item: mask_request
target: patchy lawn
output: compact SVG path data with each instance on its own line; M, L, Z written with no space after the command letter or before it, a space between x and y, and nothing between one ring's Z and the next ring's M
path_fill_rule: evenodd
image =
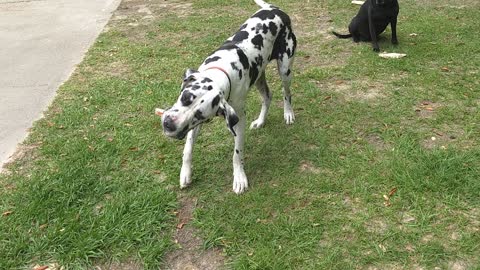
M293 126L284 126L279 80L272 64L266 74L275 98L265 128L246 132L246 171L252 188L245 194L237 197L231 190L233 140L220 119L204 126L194 153L194 183L189 190L179 191L178 180L183 143L162 137L160 123L153 113L154 108L172 105L178 94L181 76L187 67L196 67L249 17L258 8L249 0L231 1L203 0L187 1L125 0L73 76L59 91L45 118L36 123L18 158L0 178L0 269L29 269L37 265L55 265L75 269L155 269L180 265L205 269L206 262L213 269L220 265L235 269L436 269L477 269L480 265L480 125L480 56L478 18L479 2L467 0L406 0L400 2L399 45L395 47L389 43L390 31L384 33L380 45L383 51L407 53L406 59L384 60L372 52L370 44L337 39L329 34L331 28L343 32L358 8L347 1L271 1L291 15L299 43L292 92L297 121ZM253 89L248 102L247 118L252 122L260 110L260 97ZM193 259L183 262L182 254Z

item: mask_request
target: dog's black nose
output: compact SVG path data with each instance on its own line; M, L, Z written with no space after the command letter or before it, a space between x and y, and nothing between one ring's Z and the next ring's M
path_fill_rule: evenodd
M163 126L166 131L171 132L175 132L176 130L177 129L173 120L170 116L166 116L163 122Z

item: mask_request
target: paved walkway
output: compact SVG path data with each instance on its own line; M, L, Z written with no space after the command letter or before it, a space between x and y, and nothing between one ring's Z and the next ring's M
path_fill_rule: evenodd
M59 86L68 79L77 64L81 62L85 53L105 26L114 10L118 7L120 0L0 0L0 172L2 166L14 152L17 144L23 141L27 135L27 131L34 121L42 117L42 113L51 102Z

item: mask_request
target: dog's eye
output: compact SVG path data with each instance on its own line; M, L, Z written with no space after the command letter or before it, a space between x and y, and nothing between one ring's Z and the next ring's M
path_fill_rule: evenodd
M187 106L191 105L193 101L196 97L195 95L188 91L185 91L182 93L181 100L182 105L186 107Z

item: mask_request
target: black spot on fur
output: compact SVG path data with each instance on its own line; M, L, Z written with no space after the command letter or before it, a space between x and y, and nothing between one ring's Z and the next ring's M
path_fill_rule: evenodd
M236 71L238 71L239 75L239 78L242 79L242 70L238 68L235 62L231 62L232 69Z
M285 101L288 101L289 104L292 104L292 97L290 96L286 97L284 97Z
M207 88L208 91L212 90L213 88L210 84Z
M203 115L201 111L199 110L197 110L194 115L195 118L199 120L203 120L206 119Z
M192 90L197 90L201 88L201 86L197 84L196 84L192 86Z
M295 36L293 33L291 25L291 21L287 14L282 11L278 9L271 10L275 15L280 17L282 21L279 28L270 26L272 33L275 28L278 32L273 48L273 50L269 60L276 59L281 59L285 53L290 58L292 57L295 51L297 45L297 41ZM293 46L289 48L288 40L293 40Z
M261 50L263 46L263 39L262 35L258 34L260 35L256 35L251 41L255 48L259 50Z
M232 41L238 43L246 39L248 39L249 35L250 34L246 31L239 31L241 32L237 32L233 38Z
M255 62L252 62L252 65L250 66L249 75L251 80L250 82L250 86L251 86L255 83L257 79L259 74L259 70L258 67Z
M236 134L233 128L239 121L239 117L235 114L231 115L229 115L228 120L229 128L232 132L234 135L235 137L236 135Z
M211 105L212 107L213 108L214 108L219 104L220 100L220 95L217 95L213 100Z
M235 150L238 155L239 153L241 152L237 149Z
M200 82L202 83L213 82L211 79L206 77L207 78L205 78Z
M227 50L236 49L238 48L235 44L234 42L230 41L226 41L217 51L223 50Z
M289 68L286 74L288 77L291 73L291 70Z
M221 59L221 57L217 56L213 57L212 57L205 60L205 64L209 64L209 63L217 61Z
M248 58L244 52L240 49L237 49L237 52L241 65L242 63L243 69L248 69L249 67L249 63Z
M278 27L277 26L274 22L270 22L268 27L269 27L270 30L273 36L276 36L277 34Z
M263 58L260 54L259 56L255 57L255 61L252 61L250 66L249 73L251 81L250 82L250 86L251 86L255 83L258 78L259 74L259 69L263 64L264 59Z
M274 19L276 14L275 14L274 10L260 10L260 11L253 15L252 17L255 18L255 17L259 18L263 21L268 20L266 19L272 20Z
M196 96L189 91L185 91L182 93L181 100L182 105L186 107L187 106L191 105L193 101L196 97Z
M263 34L267 34L269 30L268 26L265 24L263 24Z

